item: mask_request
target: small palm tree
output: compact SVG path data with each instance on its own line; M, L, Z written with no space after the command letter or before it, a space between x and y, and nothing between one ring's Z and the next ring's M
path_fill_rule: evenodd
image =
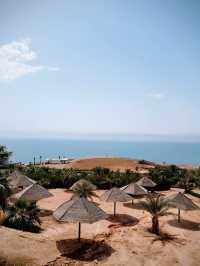
M75 187L73 189L73 193L76 198L76 196L81 197L90 198L92 201L92 197L98 197L96 193L94 191L93 187L88 183L77 183Z
M161 216L165 215L168 209L168 205L167 202L162 199L160 195L154 196L150 194L149 195L147 198L146 202L143 202L143 206L147 212L148 211L151 215L152 217L152 233L159 235L160 231L159 226L159 216Z
M9 227L14 228L21 230L33 232L39 232L40 230L39 224L40 225L41 224L38 213L39 211L36 206L36 203L32 202L28 202L23 200L18 200L16 203L7 210L7 217L5 221L5 225Z
M11 152L7 151L7 150L5 146L0 145L0 169L2 169L7 168L9 159L12 154Z
M6 206L7 206L7 193L6 189L4 185L0 184L0 209L5 210Z

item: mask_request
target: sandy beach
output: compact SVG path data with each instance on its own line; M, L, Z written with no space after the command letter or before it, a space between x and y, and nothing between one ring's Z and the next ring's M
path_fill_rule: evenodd
M95 241L102 241L109 247L110 253L101 260L75 260L67 256L60 256L76 243L77 231L77 225L69 223L67 224L59 224L50 216L42 217L42 225L43 231L39 234L28 233L2 227L0 227L1 240L0 253L10 258L23 257L27 260L27 265L45 265L51 261L50 265L117 265L156 266L178 265L183 266L198 266L200 258L199 248L200 242L200 212L196 211L190 212L182 212L182 221L180 225L177 222L177 209L170 209L168 215L160 218L160 222L162 231L172 236L172 240L162 241L148 231L151 225L151 219L148 213L141 208L140 200L136 200L133 206L129 203L117 203L117 217L114 219L112 215L113 209L113 203L100 202L96 197L94 201L106 212L111 215L108 219L92 224L82 224L82 241L86 241L86 239L91 239ZM44 199L38 202L39 208L53 211L62 203L71 197L71 193L67 192L62 189L51 189L50 191L55 197ZM196 202L200 207L200 200L190 196ZM104 191L97 191L97 195L101 195ZM165 196L173 192L164 192Z

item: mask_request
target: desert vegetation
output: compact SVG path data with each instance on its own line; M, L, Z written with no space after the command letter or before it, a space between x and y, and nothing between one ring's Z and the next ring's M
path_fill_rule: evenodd
M43 186L47 188L69 188L75 182L81 179L85 179L96 185L98 189L109 189L112 187L121 187L126 185L132 182L136 182L140 179L141 175L128 169L124 172L117 171L113 171L107 168L98 167L91 170L64 169L56 169L44 167L40 167L31 165L22 169L24 173L29 177L39 182ZM159 165L149 170L149 176L157 185L156 190L167 190L174 186L177 186L184 189L188 192L192 190L192 188L196 187L200 185L200 168L193 170L184 169L180 168L175 165L163 166Z
M1 214L0 223L5 226L25 231L36 232L40 232L40 221L38 213L39 211L36 206L36 202L30 202L19 200L12 204L8 200L11 193L7 178L11 169L14 169L13 165L9 165L9 159L12 153L7 151L7 150L4 146L0 146L0 165L1 169L0 174L0 210Z
M145 210L151 214L152 218L152 227L151 232L158 235L160 234L159 219L159 217L165 215L168 209L168 205L166 201L158 195L154 196L150 194L147 198L145 202L142 203L143 206Z

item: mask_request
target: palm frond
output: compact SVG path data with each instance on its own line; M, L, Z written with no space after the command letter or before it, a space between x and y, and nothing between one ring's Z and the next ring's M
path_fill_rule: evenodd
M145 203L144 201L142 204L145 210L149 212L152 216L156 215L157 216L161 216L165 214L168 209L168 205L166 201L164 201L162 197L159 195L158 195L155 197L150 194L149 194Z
M76 196L83 197L87 198L98 197L96 193L94 191L92 186L89 185L91 184L83 183L81 184L77 184L73 190L74 195Z

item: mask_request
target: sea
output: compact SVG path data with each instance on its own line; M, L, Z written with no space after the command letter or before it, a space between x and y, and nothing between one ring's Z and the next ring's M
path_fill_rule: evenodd
M100 140L80 140L58 139L24 139L0 138L0 144L6 146L8 150L13 152L11 160L14 162L19 162L26 163L33 162L34 158L39 162L41 155L43 160L61 157L70 158L111 156L116 157L123 157L135 159L144 159L164 163L162 162L173 164L187 164L200 165L200 143L192 143L157 141L122 141Z

